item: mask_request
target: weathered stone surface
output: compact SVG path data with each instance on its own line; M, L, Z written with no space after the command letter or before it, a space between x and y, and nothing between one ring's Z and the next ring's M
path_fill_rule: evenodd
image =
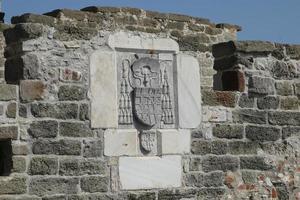
M33 177L35 178L31 178L29 185L29 193L33 195L42 196L58 194L62 193L65 194L76 194L78 191L79 178L73 178L53 177L42 178L40 177Z
M231 171L235 171L238 170L239 166L239 160L237 157L229 156L206 156L208 157L204 157L202 161L202 168L204 172L208 172L213 171L220 170L225 172L229 170Z
M16 140L18 137L18 127L16 126L0 126L0 139L11 139Z
M165 200L182 199L195 199L197 194L197 190L193 189L174 189L176 190L170 189L167 189L163 190L159 190L158 193L158 199L161 200Z
M240 157L240 165L241 169L245 169L262 170L269 170L274 168L275 167L273 161L265 157L257 156L246 156L248 157L242 156L244 157Z
M275 50L275 46L274 43L269 42L265 41L239 41L235 42L236 47L238 51L247 52L258 52L256 53L263 52L271 52Z
M67 158L69 159L61 159L60 162L59 174L63 176L69 176L88 175L105 175L107 172L106 165L102 160L90 159L89 159Z
M156 50L163 51L170 51L177 52L179 51L179 47L177 43L174 40L165 38L158 39L150 38L144 38L129 33L123 32L119 32L117 33L109 35L108 42L107 42L110 47L114 49L116 48L135 49L151 50L156 51Z
M273 72L273 77L276 79L284 79L282 80L288 79L292 79L297 77L297 70L294 64L290 62L286 63L288 62L277 61L273 66L273 68L271 70L272 74Z
M91 55L90 61L90 65L91 93L91 126L94 128L116 128L118 125L118 113L117 82L117 69L116 62L115 53L111 51L98 51Z
M27 155L29 152L29 148L27 143L21 143L17 142L19 143L13 143L12 146L12 151L14 155Z
M0 101L3 101L16 100L17 96L17 87L14 85L4 84L0 84Z
M29 169L29 174L34 175L56 175L58 170L58 160L57 158L49 157L33 157L30 162Z
M89 105L87 104L82 104L81 106L80 104L79 116L80 120L90 120L90 118Z
M122 189L130 190L139 189L164 188L173 187L180 187L181 185L182 168L181 163L181 156L164 156L162 157L120 157L119 162L119 170L121 186Z
M12 160L13 165L12 172L19 173L24 173L26 170L26 157L22 156L14 156L13 155Z
M213 134L215 137L222 138L233 139L233 138L237 139L241 139L243 138L244 128L243 126L237 125L226 125L218 124L214 127L213 128Z
M222 172L213 172L205 174L203 173L196 173L188 174L187 177L188 182L188 186L199 187L216 187L223 186L224 178L224 173Z
M172 31L171 33L173 36L178 38L177 41L179 45L180 49L180 51L197 51L204 52L212 50L210 45L204 45L210 43L209 37L206 34L202 33L197 34L193 35L185 35L187 36L181 35L181 33L180 32Z
M0 177L0 193L1 195L6 194L25 194L27 190L26 181L27 183L27 178L22 176L11 176L9 177Z
M183 54L179 54L177 58L177 68L178 90L178 105L179 127L182 128L196 128L199 124L201 120L201 96L199 84L200 82L199 65L197 60L193 57ZM190 66L188 71L185 66Z
M46 117L62 119L74 119L77 117L78 109L78 105L74 103L58 103L54 104L48 103L36 103L31 105L31 111L33 116L36 117Z
M277 125L289 125L300 126L300 113L298 112L270 112L268 116L269 122L270 124Z
M95 176L85 176L87 177L82 177L80 183L81 189L85 192L93 193L98 192L107 192L108 190L108 184L109 182L107 177Z
M41 70L41 62L40 58L38 54L31 53L27 53L29 54L26 54L21 57L21 62L19 66L18 64L18 67L22 67L22 78L27 79L40 79L42 75ZM36 85L36 87L44 87L42 86ZM41 91L41 88L38 88L36 89ZM27 84L30 84L29 81ZM31 87L35 87L32 85ZM27 85L29 88L29 85ZM37 84L39 84L38 82Z
M266 117L267 117L267 113L264 111L260 111L249 109L238 109L240 110L235 110L233 113L233 118L235 122L243 123L244 122L252 123L257 124L265 124L267 120Z
M274 94L275 88L275 83L273 79L269 78L262 77L256 76L251 76L249 80L249 92L257 94L261 94L263 95L270 94Z
M4 114L4 109L3 105L0 105L0 116Z
M81 153L81 142L76 140L68 140L64 139L56 141L43 139L41 139L34 142L33 142L32 146L32 150L34 154L49 154L68 155L80 155Z
M102 140L98 139L93 139L95 140L84 140L83 143L83 156L86 157L102 157L103 155L103 144Z
M104 154L107 156L111 156L132 155L137 155L138 151L138 135L137 130L133 129L113 130L107 129L104 134Z
M191 134L189 130L185 130L181 129L179 131L175 130L158 130L159 135L160 133L161 141L161 153L164 154L185 154L190 153L191 139Z
M65 82L78 82L82 80L82 73L79 71L74 70L69 68L65 68L60 70L60 80L61 80Z
M285 98L280 98L280 108L283 110L298 110L300 103L300 101L298 97L283 97Z
M128 199L131 200L156 200L156 194L153 192L145 192L141 193L132 193L128 194Z
M24 80L20 81L20 96L23 101L27 101L27 102L36 100L40 100L43 99L45 92L46 87L44 83L42 81L38 80Z
M246 126L245 133L246 131L246 137L251 140L254 141L260 142L269 141L275 141L279 139L280 139L281 135L280 133L280 129L279 129L275 127L257 126L254 126L248 125L250 126Z
M59 125L59 130L60 136L69 137L93 137L93 135L94 135L92 131L89 127L88 124L82 123L65 122L61 122Z
M25 23L39 23L43 24L50 25L50 26L54 24L55 19L52 17L43 15L39 15L30 13L27 13L20 16L16 16L12 17L11 22L12 24Z
M277 94L280 95L285 96L292 95L293 93L293 86L291 82L283 81L285 82L276 82L275 86L276 88Z
M23 104L19 104L19 116L25 118L27 117L27 107Z
M249 97L247 94L242 94L239 99L238 104L241 108L253 108L254 106L254 98Z
M70 85L64 85L59 88L58 96L59 100L64 101L77 101L82 100L86 98L86 89L80 86Z
M295 86L295 93L298 97L299 99L300 97L300 83L296 83Z
M285 139L289 137L298 136L300 136L300 127L295 127L287 126L289 127L284 127L282 130L282 138Z
M236 155L243 154L257 154L257 153L260 148L259 144L257 142L253 142L237 141L232 141L228 143L229 147L229 153L232 154Z
M227 107L235 107L237 100L237 95L235 92L225 91L211 91L206 90L202 91L202 100L204 105L214 106L218 106L221 105Z
M227 110L223 108L209 107L203 107L202 110L202 117L204 122L227 122L225 121L230 120L231 117Z
M260 109L277 109L279 106L279 98L275 96L265 96L267 97L259 98L257 100L257 107Z
M16 117L16 113L17 105L14 101L13 103L10 103L7 107L6 112L6 116L9 118L14 118Z
M50 120L46 120L48 121L36 121L30 124L30 126L28 130L29 135L30 135L34 138L53 138L57 136L58 132L58 122L56 121Z
M217 141L198 140L194 140L196 141L193 141L191 147L191 151L193 154L197 154L202 155L211 154L222 155L227 153L228 151L228 145L226 141L217 140Z

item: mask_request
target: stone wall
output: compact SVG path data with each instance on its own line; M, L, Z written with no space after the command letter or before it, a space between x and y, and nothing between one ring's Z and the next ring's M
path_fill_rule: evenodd
M178 199L294 199L300 198L300 165L299 161L300 141L299 83L300 61L300 47L295 45L286 45L267 42L250 41L236 42L236 33L241 27L227 24L214 24L205 19L173 14L165 14L129 8L118 8L88 7L81 11L65 10L57 10L44 15L26 14L12 18L13 26L4 29L5 45L5 83L0 83L0 141L11 141L12 163L10 176L0 176L0 199L131 199L149 200ZM120 32L125 32L139 38L157 40L170 38L179 43L179 52L198 59L202 100L202 120L197 128L183 130L184 134L191 136L191 141L181 141L182 146L175 146L162 160L179 163L183 170L179 172L180 184L175 187L151 188L136 190L129 190L120 184L119 167L127 159L131 159L134 164L136 156L128 157L126 145L118 155L107 153L107 128L91 128L91 87L90 59L94 52L112 49L108 41L111 35ZM171 141L178 136L165 134ZM137 163L141 168L146 167L145 162ZM160 168L155 168L151 173L160 172ZM152 160L148 164L156 166L156 161ZM157 50L146 52L155 55ZM124 169L131 167L127 161ZM157 149L156 158L160 156ZM170 177L171 183L174 177Z

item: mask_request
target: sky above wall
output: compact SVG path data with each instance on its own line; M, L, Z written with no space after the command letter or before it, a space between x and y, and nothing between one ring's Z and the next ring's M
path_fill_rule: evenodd
M300 44L300 0L3 0L2 10L7 14L5 20L9 23L12 16L20 15L24 13L36 13L41 14L59 8L63 8L78 9L92 5L103 6L118 6L135 7L154 11L178 13L201 17L210 19L213 23L228 23L240 25L244 30L238 34L239 40L265 40L286 43Z

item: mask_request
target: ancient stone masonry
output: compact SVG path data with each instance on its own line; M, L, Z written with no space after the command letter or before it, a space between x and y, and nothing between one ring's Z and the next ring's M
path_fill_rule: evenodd
M152 12L134 8L90 7L81 10L56 10L42 15L26 14L12 18L12 25L1 24L0 49L0 200L41 200L60 199L64 200L109 199L117 200L218 199L300 199L300 77L300 46L259 41L236 41L236 33L242 29L238 26L227 24L215 24L206 19L177 14Z

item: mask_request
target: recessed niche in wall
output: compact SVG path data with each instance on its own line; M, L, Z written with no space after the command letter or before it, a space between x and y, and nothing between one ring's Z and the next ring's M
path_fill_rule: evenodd
M0 141L0 176L7 176L11 173L12 165L13 167L12 158L12 149L11 140L4 140Z

